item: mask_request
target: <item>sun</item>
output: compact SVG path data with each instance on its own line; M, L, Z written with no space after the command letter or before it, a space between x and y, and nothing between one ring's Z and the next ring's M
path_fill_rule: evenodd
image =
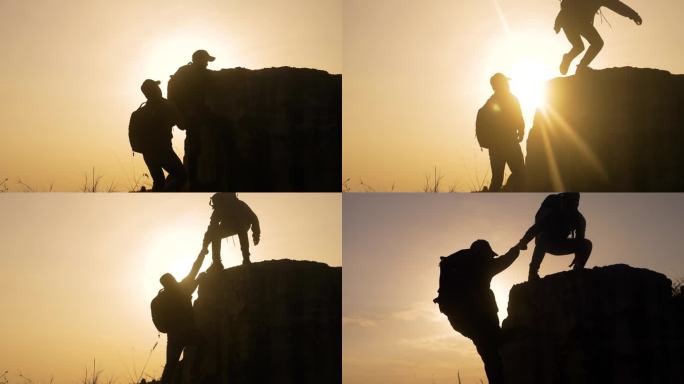
M525 111L536 110L544 107L546 100L546 82L554 76L548 73L548 69L544 65L530 61L524 60L513 64L510 71L507 75L512 79L510 83L512 93L520 100L521 108Z

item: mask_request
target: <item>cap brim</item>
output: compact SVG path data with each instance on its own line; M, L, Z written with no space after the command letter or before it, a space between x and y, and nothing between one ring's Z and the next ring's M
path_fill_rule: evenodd
M208 56L207 61L212 62L215 60L215 57L211 56Z

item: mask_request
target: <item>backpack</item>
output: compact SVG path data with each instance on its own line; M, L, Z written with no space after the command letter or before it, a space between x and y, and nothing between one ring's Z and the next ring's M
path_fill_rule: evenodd
M566 224L562 224L561 223L559 227L560 220L565 221L561 215L561 208L562 192L557 194L553 194L546 197L535 215L535 224L540 224L542 219L547 216L551 216L555 215L558 219L555 228L564 228ZM568 234L575 238L575 231L570 229L566 230L570 233L562 233L567 236Z
M471 249L460 250L449 256L441 256L439 265L440 271L438 297L432 301L436 303L447 297L451 299L456 298L463 294L463 290L469 280L469 273L472 269L473 261Z
M133 152L143 153L149 149L151 143L150 132L155 123L155 113L151 108L147 107L147 103L142 103L138 109L131 114L128 133L129 137L129 141Z
M167 333L171 327L171 324L173 320L174 312L174 306L173 297L162 288L158 293L156 297L151 300L151 311L153 323L159 332L163 333Z
M561 194L551 194L544 199L540 207L535 215L535 224L539 223L543 217L550 215L554 213L560 212L561 208Z
M490 148L497 140L497 119L496 113L490 106L489 100L478 110L476 121L476 137L481 148Z

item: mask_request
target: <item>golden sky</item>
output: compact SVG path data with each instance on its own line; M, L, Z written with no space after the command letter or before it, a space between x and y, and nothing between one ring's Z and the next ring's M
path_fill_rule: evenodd
M492 195L488 194L343 194L343 238L344 260L343 287L343 364L345 384L364 384L455 383L458 370L464 383L478 383L486 378L481 361L471 341L454 331L432 300L437 294L439 275L438 258L467 247L479 237L489 240L494 250L501 254L517 243L534 220L534 216L545 194ZM587 236L595 247L586 267L623 263L660 272L675 280L684 278L681 245L681 229L684 224L684 197L680 194L582 194L580 209L587 219ZM499 320L506 318L508 293L512 285L526 280L534 243L510 267L491 281L499 309ZM573 256L547 256L541 265L540 276L567 270Z
M151 320L149 303L161 287L157 279L166 271L181 279L188 273L200 249L211 211L208 194L46 194L12 193L0 195L0 270L3 274L0 283L0 372L9 371L10 382L20 381L17 374L22 373L35 382L48 383L53 376L56 383L80 382L86 366L95 358L104 378L114 377L120 383L134 382L130 377L138 377L151 347L157 339L157 333ZM341 196L337 194L248 194L238 194L259 216L262 231L261 242L256 248L251 244L252 261L289 258L318 261L341 267ZM222 259L226 268L242 262L238 239L223 242ZM161 375L167 338L163 334L160 344L153 353L146 372L156 377ZM209 255L201 270L206 270L212 260Z
M530 102L543 86L543 80L557 76L561 55L571 48L564 34L554 35L553 26L560 2L554 0L433 0L425 1L403 0L344 0L344 125L343 176L352 190L381 190L419 191L424 184L425 176L436 167L443 176L444 189L451 187L461 191L478 190L489 183L489 163L487 151L481 151L476 142L474 125L476 112L491 94L489 78L494 72L503 72L512 77L512 90L520 98L528 131L531 126L534 107ZM624 66L653 67L684 74L682 51L684 36L681 32L681 16L684 12L684 2L677 0L652 1L644 0L625 0L642 15L644 22L641 27L607 9L603 12L611 26L596 19L596 26L606 45L593 64L594 68Z
M127 135L129 115L145 100L139 89L144 78L160 79L165 93L168 77L191 60L192 53L198 49L207 49L216 59L209 68L216 69L240 66L254 69L277 66L310 67L337 73L342 72L342 0L225 0L168 1L162 0L135 1L76 0L65 2L46 0L25 1L3 0L0 4L0 29L3 57L0 61L0 103L3 112L0 145L0 180L7 178L11 190L24 190L19 179L35 190L80 190L86 172L94 171L103 177L103 184L125 191L129 190L138 176L147 171L141 156L132 157ZM174 148L182 156L184 133L174 128Z

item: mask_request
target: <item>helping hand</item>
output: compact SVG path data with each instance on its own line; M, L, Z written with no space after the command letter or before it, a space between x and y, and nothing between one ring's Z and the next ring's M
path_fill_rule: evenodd
M521 239L517 245L517 247L521 250L527 250L528 248L526 243L523 243L523 239L522 241Z
M198 255L198 258L206 256L209 252L208 249L204 248L203 248Z

